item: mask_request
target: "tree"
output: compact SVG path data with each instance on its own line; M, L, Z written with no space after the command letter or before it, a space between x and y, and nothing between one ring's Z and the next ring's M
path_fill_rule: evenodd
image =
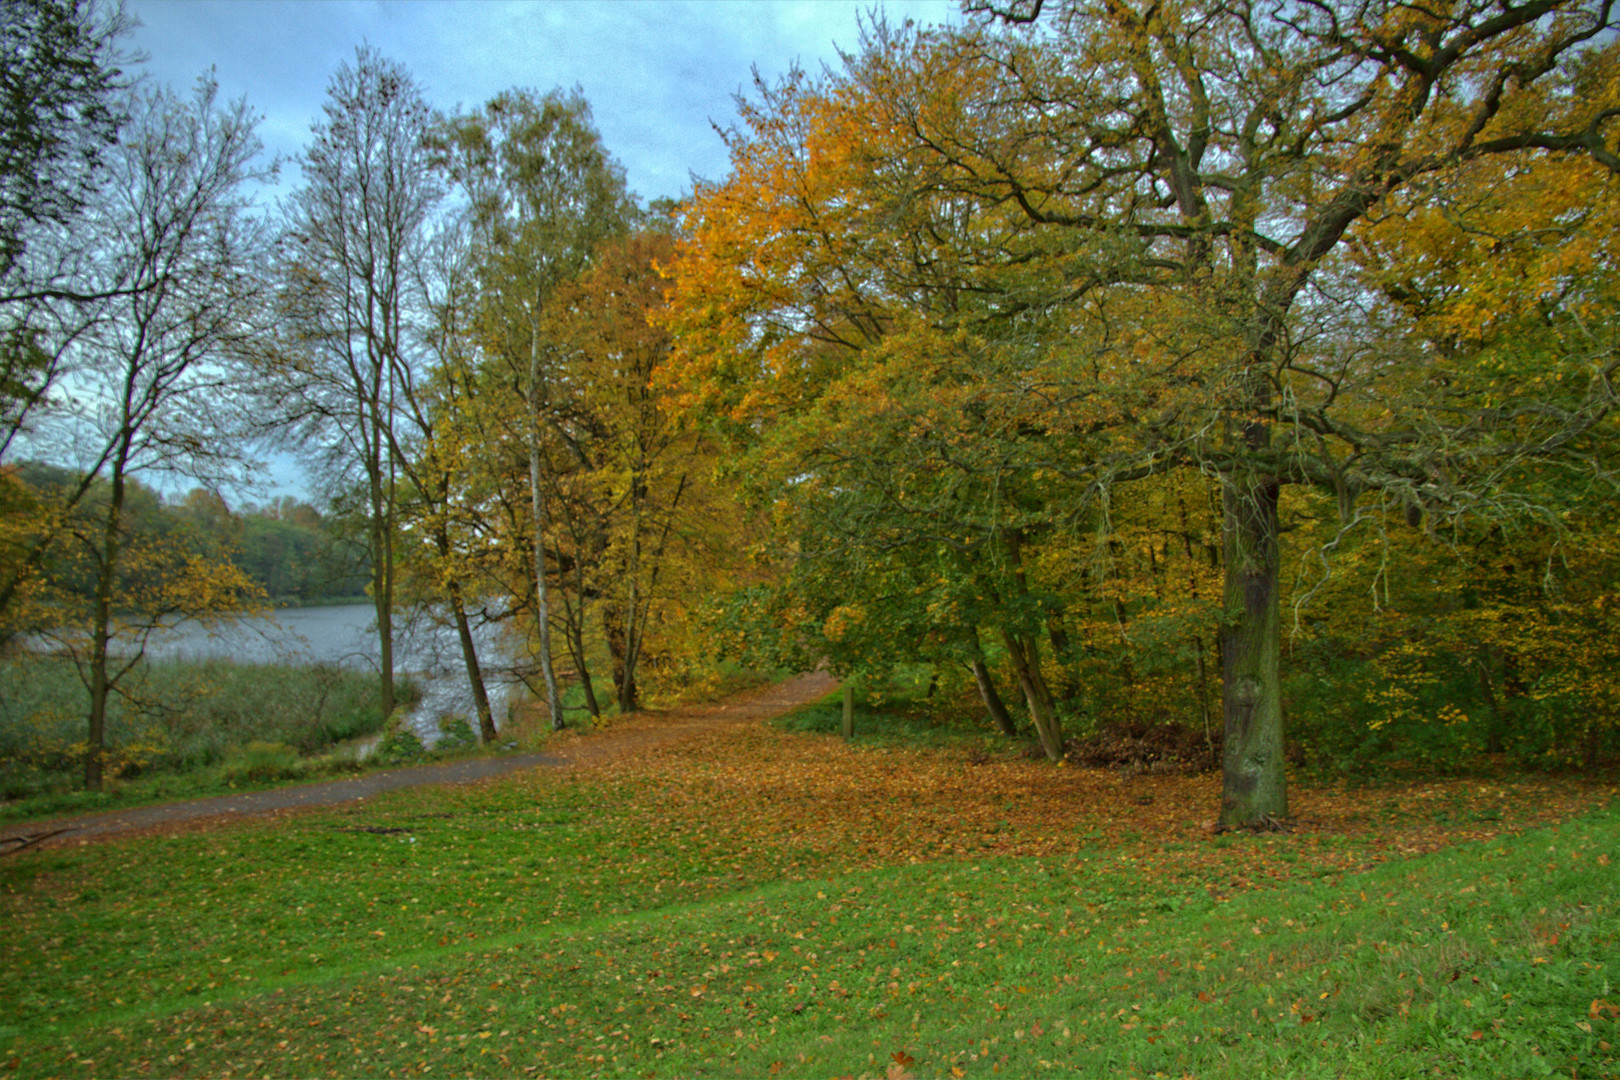
M1279 655L1280 493L1285 483L1323 484L1351 503L1366 491L1397 491L1434 506L1492 499L1502 458L1552 451L1611 407L1607 364L1592 372L1589 399L1531 422L1528 411L1507 424L1476 409L1407 411L1377 421L1366 411L1389 364L1424 362L1388 338L1358 350L1338 252L1355 232L1401 199L1492 158L1498 175L1548 155L1590 154L1620 173L1606 140L1617 116L1611 6L1545 2L1506 7L1464 3L1446 11L1418 12L1393 4L1322 5L1299 12L1224 11L1075 4L1059 12L1053 49L1020 34L966 47L968 62L1010 62L1018 117L1008 127L1049 150L1060 168L1032 170L980 141L987 163L1009 167L978 191L1014 200L1034 224L1068 233L1082 244L1105 233L1128 244L1127 275L1175 298L1181 325L1157 336L1160 352L1190 357L1165 374L1188 380L1196 392L1161 396L1166 422L1148 427L1114 480L1169 462L1213 470L1222 484L1226 620L1222 635L1225 753L1221 826L1248 825L1286 817ZM1068 106L1053 124L1031 106L1055 98Z
M1329 490L1352 522L1364 496L1408 501L1436 514L1512 514L1526 509L1525 492L1504 486L1530 460L1563 461L1612 409L1614 356L1603 335L1540 353L1532 362L1563 389L1507 409L1483 392L1481 364L1447 367L1467 392L1422 393L1431 354L1355 272L1348 248L1381 218L1476 169L1509 190L1534 165L1562 171L1595 160L1609 186L1620 164L1612 144L1620 108L1611 6L1541 1L1517 5L1459 4L1437 11L1379 2L1268 9L1112 2L1066 4L1041 23L1042 4L1016 5L958 31L876 31L844 71L819 88L791 84L763 102L732 151L750 170L698 198L700 264L692 295L719 281L688 326L707 331L692 370L753 386L801 386L807 373L835 388L882 357L903 318L1013 366L1001 379L1009 423L1058 495L1047 512L1076 524L1149 477L1185 468L1213 478L1221 489L1225 589L1220 633L1225 739L1221 826L1264 825L1286 817L1278 605L1285 487ZM805 362L811 346L848 367Z
M1073 351L1045 347L1071 334L1066 314L1035 308L1025 297L1062 282L1015 217L1001 210L903 198L905 186L919 182L915 167L889 157L896 136L868 123L858 88L844 101L795 74L744 112L749 131L732 134L734 176L724 185L698 189L676 278L672 308L679 379L748 452L740 471L779 517L798 524L794 591L817 623L846 608L859 612L871 635L852 634L846 618L824 644L835 667L878 660L856 643L911 649L939 634L934 656L983 662L974 635L982 626L1005 648L1046 754L1063 757L1063 707L1050 684L1040 641L1050 637L1054 660L1065 660L1052 594L1030 585L1029 554L1056 526L1084 518L1083 499L1052 467L1054 456L1083 456L1090 449L1064 417L1067 395L1049 393L1073 363ZM969 604L932 584L941 578L964 583ZM998 281L984 270L1004 263L1016 269ZM909 579L916 584L899 591L877 583Z
M544 440L560 425L555 347L542 335L542 320L556 287L581 271L601 241L622 231L632 205L625 190L623 169L610 157L592 123L588 104L580 94L554 91L542 97L521 89L497 96L478 112L453 118L444 129L444 152L451 174L469 197L484 306L482 329L484 349L501 371L500 378L520 395L525 405L534 583L539 654L553 727L562 728L564 718L551 655L547 543L550 515L547 499L552 474Z
M121 9L55 0L5 0L0 5L0 253L0 462L45 406L77 339L95 317L94 304L131 286L107 278L83 216L87 200L100 190L103 159L124 121L127 104L118 41L129 25ZM14 516L9 507L29 503L10 476L0 476L0 579L0 635L14 630L19 591L49 551L52 531L17 527L26 515Z
M0 300L9 303L49 288L49 282L21 273L31 233L42 227L70 225L77 220L88 197L97 192L102 157L115 141L123 120L121 91L124 87L117 42L129 26L121 7L109 9L76 0L4 0L0 5L0 138L0 281L4 290Z
M573 602L580 609L571 646L577 664L585 658L579 628L587 598L598 599L611 657L618 708L624 714L640 708L638 668L647 651L649 631L670 590L673 558L703 527L721 520L701 473L713 452L690 428L680 425L668 405L669 390L654 379L672 350L669 330L652 322L669 284L658 268L673 259L673 237L653 226L602 246L590 268L556 292L546 328L559 347L563 364L559 372L573 391L563 425L576 474L572 498L559 500L573 532L572 557L578 581Z
M166 618L232 608L253 592L233 566L199 558L132 529L128 503L133 474L144 469L220 479L232 464L234 423L227 412L237 377L228 364L262 328L260 283L254 269L264 255L262 228L247 217L240 193L245 182L262 177L252 164L260 151L255 118L243 103L220 106L213 83L204 79L188 101L163 88L139 92L132 101L133 118L108 156L108 173L95 212L96 234L108 278L128 287L110 291L93 330L76 345L74 398L81 404L64 431L87 461L68 501L79 505L63 521L71 533L70 555L92 586L84 604L58 593L58 624L75 629L70 642L90 696L84 784L92 790L101 787L108 700L141 657L146 637Z
M314 124L312 142L301 157L305 184L289 199L282 263L282 308L291 337L278 344L283 417L296 427L305 446L313 448L338 484L352 477L363 487L372 596L378 633L381 701L385 715L395 708L393 630L396 576L393 550L397 534L399 437L395 427L400 388L420 376L414 329L426 310L413 273L444 192L432 162L429 138L433 118L419 88L403 67L361 46L352 65L343 64L330 82L324 119Z
M469 615L469 585L476 582L479 571L478 516L462 479L467 471L466 459L477 456L476 441L465 438L467 413L478 408L475 278L463 220L453 219L440 228L428 257L421 261L422 286L432 312L423 343L433 358L433 369L427 380L402 379L397 402L410 435L407 448L395 437L393 448L411 489L403 509L407 531L420 532L428 543L406 548L421 557L424 592L447 606L457 635L483 742L492 744L498 736Z

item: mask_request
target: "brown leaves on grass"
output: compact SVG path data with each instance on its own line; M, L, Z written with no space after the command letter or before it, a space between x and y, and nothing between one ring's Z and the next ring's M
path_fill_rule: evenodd
M872 749L755 724L706 733L677 743L648 746L640 756L604 762L603 775L646 783L651 794L641 811L666 820L672 829L697 827L727 835L739 851L771 847L800 853L800 873L999 855L1126 860L1142 873L1205 878L1212 894L1223 895L1271 879L1357 869L1391 856L1405 856L1566 819L1611 797L1614 789L1574 778L1535 775L1508 780L1450 779L1359 789L1296 783L1291 792L1293 835L1232 841L1211 838L1206 825L1220 799L1218 775L1132 775L1007 757L969 766L959 751Z

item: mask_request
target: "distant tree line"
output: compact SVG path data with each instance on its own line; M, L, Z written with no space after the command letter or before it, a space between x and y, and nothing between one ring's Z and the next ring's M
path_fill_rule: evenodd
M338 601L363 602L370 571L366 549L344 535L353 524L289 495L261 504L247 503L234 511L219 494L199 487L172 501L147 485L132 479L124 495L128 531L143 543L170 545L195 557L235 566L270 604L293 606ZM41 502L51 503L79 484L80 476L68 468L26 460L9 469L10 476ZM86 598L94 593L94 576L64 551L45 561L54 587ZM110 492L105 481L95 481L80 499L78 511L83 520L94 520L104 513ZM120 582L119 593L132 592L136 583L127 577Z

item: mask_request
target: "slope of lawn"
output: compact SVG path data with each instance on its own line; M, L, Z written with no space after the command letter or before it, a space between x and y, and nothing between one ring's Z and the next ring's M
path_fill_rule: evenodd
M539 773L473 788L408 791L336 811L218 831L42 851L0 861L0 1070L19 1076L230 1075L1020 1076L1046 1070L1145 1076L1600 1076L1620 1073L1620 919L1613 882L1620 837L1613 787L1534 777L1361 789L1295 788L1296 833L1211 837L1204 828L1216 795L1215 778L1134 777L940 749L871 748L762 727L654 750L643 760L589 773Z

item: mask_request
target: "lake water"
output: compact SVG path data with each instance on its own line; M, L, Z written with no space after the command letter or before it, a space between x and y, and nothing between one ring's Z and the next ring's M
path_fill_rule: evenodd
M192 659L223 658L245 663L332 664L353 670L378 672L380 660L371 604L280 610L271 614L221 620L189 621L152 635L146 653L154 659ZM445 715L462 715L477 729L476 711L454 624L441 624L423 614L413 618L395 615L395 676L410 675L423 690L423 698L408 720L429 746L438 739L438 721ZM497 725L503 724L511 697L523 685L512 672L514 657L501 641L497 626L475 624L474 632L487 691Z

